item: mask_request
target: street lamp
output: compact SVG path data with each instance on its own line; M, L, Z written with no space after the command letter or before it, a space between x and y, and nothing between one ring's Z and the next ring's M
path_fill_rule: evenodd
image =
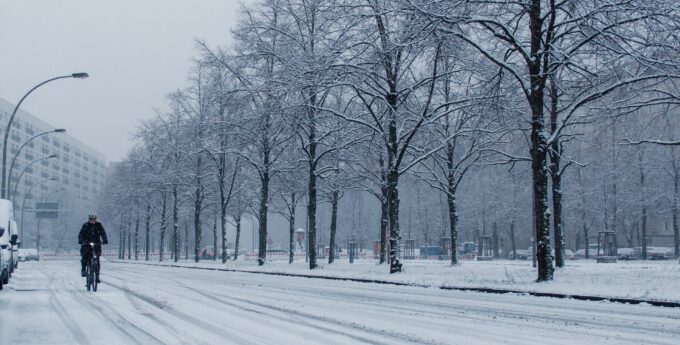
M20 185L20 181L27 169L31 167L34 164L40 161L44 160L58 157L58 155L54 154L51 155L42 157L31 162L23 169L18 178L13 191L12 195L13 199L12 198L12 203L14 203L18 187Z
M24 196L22 203L21 211L21 219L20 234L19 239L23 239L24 217L25 204L27 196L30 195L30 194L33 189L33 188L42 183L49 181L54 181L58 178L54 177L49 177L51 178L45 178L38 181L31 185L27 192Z
M85 79L89 77L88 73L80 72L78 73L73 73L69 75L65 75L52 78L42 82L30 89L20 100L15 107L9 119L4 135L3 143L2 166L2 186L0 191L0 195L3 199L7 198L7 193L8 184L6 178L6 170L7 150L9 134L15 116L19 108L25 99L35 90L48 83L56 80L70 78L81 79Z
M14 155L10 164L8 175L8 187L11 187L11 180L13 169L15 162L21 151L28 143L40 136L52 133L62 133L66 132L66 129L53 129L55 130L46 131L35 135L27 140L22 144ZM16 192L16 188L15 187L14 192ZM7 198L8 200L9 198L9 194Z

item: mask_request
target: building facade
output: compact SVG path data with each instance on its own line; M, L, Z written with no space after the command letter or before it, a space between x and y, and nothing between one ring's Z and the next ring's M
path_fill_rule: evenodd
M80 218L85 217L81 213L94 208L106 176L106 163L104 155L72 137L67 133L51 133L39 136L27 143L17 156L18 149L31 138L41 133L54 130L54 127L33 115L20 109L14 119L8 140L7 175L10 181L8 191L10 200L14 202L15 214L20 222L20 229L39 226L33 211L37 202L60 202L59 221L51 222L67 228L70 217L80 214ZM3 134L15 105L0 97L0 130ZM46 244L53 240L45 234ZM54 154L54 158L40 159ZM33 242L40 244L40 239L36 238ZM14 164L10 173L10 166L14 158ZM2 137L0 137L0 149L2 146ZM23 215L27 218L22 221Z

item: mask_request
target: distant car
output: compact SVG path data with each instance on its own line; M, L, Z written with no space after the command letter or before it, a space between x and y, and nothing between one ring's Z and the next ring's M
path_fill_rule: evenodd
M514 251L510 251L508 254L508 259L515 259L515 251L516 253L516 259L519 260L526 260L532 257L532 255L531 251L527 250L518 250Z
M635 260L639 259L639 257L637 251L633 248L618 248L617 251L617 256L618 260Z
M565 249L565 259L570 260L574 260L575 258L575 256L574 252L568 249Z
M673 256L673 250L672 248L662 247L647 247L647 259L650 260L667 260L672 258Z
M37 249L33 248L29 248L25 249L19 249L19 260L22 261L39 261L40 259Z
M211 260L215 258L215 251L213 247L211 246L207 246L206 248L205 246L201 252L200 256L202 260Z

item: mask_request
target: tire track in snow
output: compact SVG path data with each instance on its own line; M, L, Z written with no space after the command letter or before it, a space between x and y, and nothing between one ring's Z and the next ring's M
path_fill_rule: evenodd
M613 336L604 332L614 329L624 331L628 331L632 328L655 336L661 333L680 338L680 328L673 325L667 325L663 328L641 325L639 312L626 319L622 316L612 315L611 310L596 311L598 319L593 318L593 308L568 306L576 312L560 309L560 313L568 313L572 317L562 316L555 312L554 307L539 303L532 303L528 300L522 302L522 307L529 305L539 310L525 310L518 311L511 309L517 307L517 303L513 304L494 300L487 300L484 295L477 294L473 297L484 297L482 300L459 298L451 299L442 297L438 303L419 300L412 302L416 307L407 307L408 300L405 304L395 305L394 300L382 296L372 295L368 297L360 293L344 290L334 290L327 294L329 298L340 299L350 303L356 303L382 308L388 305L392 309L396 309L403 312L423 314L431 314L441 317L458 317L463 316L467 319L474 319L482 322L489 321L489 317L471 316L470 312L482 315L495 315L508 319L502 320L494 319L494 322L504 322L512 326L523 327L537 327L536 322L578 326L583 329L581 334L591 335L595 337ZM322 291L302 288L300 292L287 293L309 298L311 293L318 294ZM655 342L640 335L635 335L641 337L640 341L650 344L669 344L669 342ZM491 307L481 306L473 302L494 303ZM620 336L621 341L632 341L626 336ZM443 304L453 302L464 304L449 305ZM650 314L646 316L659 318L659 315ZM277 288L260 287L275 291ZM679 317L669 316L669 319L675 320ZM493 331L486 329L485 336ZM526 321L534 323L527 326ZM436 296L424 296L431 298ZM499 331L499 335L505 334Z
M178 332L174 326L166 322L157 316L147 308L143 307L142 304L150 305L155 311L164 309L157 300L152 303L150 298L139 298L136 294L124 293L126 298L140 314L152 320L157 324L162 326L167 331L177 340L183 345L201 344L208 345L211 344L203 342L198 339L194 338L192 342L187 342L185 339L186 335ZM119 288L118 285L108 282L107 285L121 290L125 292L124 288Z
M323 331L328 332L371 344L382 344L387 345L393 343L382 343L366 337L361 337L352 333L339 331L331 328L312 324L309 320L331 324L340 326L365 333L371 333L398 339L398 340L412 342L417 344L432 345L439 345L444 343L434 342L430 342L421 338L416 338L383 330L376 329L364 326L354 323L350 323L336 319L304 313L290 309L266 305L246 300L230 297L234 300L257 307L274 311L288 315L296 316L297 324L303 324ZM251 308L245 307L236 303L230 302L222 298L196 290L192 290L196 293L226 305L248 312L260 314L280 319L280 315L275 315L275 313L267 313ZM188 289L192 289L185 286L183 286Z
M192 324L224 339L231 342L241 345L258 345L263 343L261 342L255 342L238 335L233 332L239 331L241 333L241 331L232 329L232 333L228 332L228 330L224 328L224 325L220 326L216 326L197 318L171 307L159 308L159 309L179 319ZM147 296L120 285L108 283L110 285L128 294L157 307L158 302ZM124 281L126 280L118 276L114 278ZM113 277L110 273L107 277ZM161 283L167 283L167 280ZM181 297L187 298L185 295Z
M251 308L236 304L228 304L222 303L232 308L254 314L270 317L282 322L293 323L291 329L297 328L301 322L308 326L326 332L331 332L337 335L345 336L352 339L371 344L381 344L383 345L392 344L394 342L382 343L374 339L370 339L352 334L321 326L312 324L307 321L300 319L296 319L297 323L280 317L280 315L275 315ZM191 286L175 281L171 281L166 278L153 277L154 282L160 287L170 289L167 284L182 288L186 291L206 298L199 299L190 297L186 294L181 294L181 297L207 306L214 307L215 296L201 292L195 287ZM149 276L135 270L131 271L125 270L127 274L137 275L146 279L150 279ZM355 329L367 333L373 332L385 336L384 331L377 330ZM443 344L441 343L429 343L422 339L418 338L417 344ZM313 317L314 321L322 322L325 321ZM333 320L338 324L343 322L337 320ZM173 293L177 294L177 290L173 289ZM403 338L398 339L403 342ZM261 344L260 342L252 344ZM412 343L414 341L407 341Z
M680 327L673 328L671 324L663 324L667 327L649 327L639 321L640 312L648 317L662 319L657 314L663 310L655 309L653 314L648 314L647 308L628 308L624 305L611 305L620 309L629 309L636 312L633 316L625 315L618 316L610 310L596 310L593 316L593 309L600 309L601 305L576 301L565 310L561 309L556 313L554 305L547 305L551 300L541 301L525 298L520 302L511 303L498 301L500 296L487 296L483 294L471 293L454 301L456 305L443 305L427 301L417 301L419 308L395 307L395 309L421 314L430 313L433 308L439 310L433 314L458 318L474 319L489 322L489 315L499 317L492 322L502 322L513 327L529 327L551 331L561 331L562 325L578 327L578 332L591 338L606 337L618 339L622 342L635 343L635 338L642 342L650 344L674 344L667 336L678 338ZM369 304L375 307L394 306L394 300L377 296L374 289L366 289L374 294L370 298L350 291L336 289L325 294L334 299L342 298L351 303ZM317 287L307 289L305 293L291 293L290 289L286 290L285 294L295 294L308 298L313 297L309 293L324 295ZM631 329L640 330L654 336L659 340L650 339L641 334L631 334ZM430 298L435 297L444 300L444 296L433 296L413 290L414 293ZM518 304L522 306L532 305L533 309L516 311ZM487 329L484 333L486 337L495 331ZM497 331L496 336L507 336L507 333ZM558 314L567 312L571 316L563 317ZM495 304L492 306L480 306L478 302L485 304ZM563 305L564 300L552 300ZM305 289L301 286L295 285L294 289ZM396 292L384 292L393 296ZM282 287L272 288L279 292ZM129 271L140 273L133 268ZM654 319L646 322L651 324ZM445 300L450 304L452 300ZM469 295L472 299L466 299ZM481 317L473 314L486 316Z
M212 290L210 293L199 291L197 287L192 286L176 281L170 281L166 278L154 276L154 281L165 288L168 283L182 288L189 292L194 293L206 298L212 303L216 300L222 304L247 312L258 314L274 318L283 321L290 322L276 313L296 316L297 323L292 326L293 327L301 323L313 328L326 332L330 332L363 342L371 344L393 344L393 342L380 343L379 341L365 337L361 337L349 332L344 332L331 328L313 324L312 322L319 322L326 323L330 325L336 325L356 331L373 335L377 334L383 337L408 343L421 344L439 345L444 343L432 341L419 337L381 329L373 328L355 323L327 317L304 313L287 308L270 306L249 301L226 296L228 298L232 298L245 304L269 310L269 313L249 307L245 307L239 304L230 302L222 298L218 298ZM137 269L133 268L126 268L125 271L129 274L137 275L146 279L150 279L150 277ZM192 301L212 306L203 299L194 299ZM186 294L182 294L183 298L191 299ZM507 335L503 333L503 338Z
M133 323L129 321L119 313L115 311L115 307L101 299L97 300L103 304L107 304L109 308L105 309L103 306L91 301L92 293L85 291L84 285L79 284L65 279L53 273L49 275L52 280L60 280L62 283L70 285L74 289L64 289L69 295L86 309L91 311L95 310L103 317L116 327L117 331L128 338L130 342L139 345L147 345L153 343L165 345L162 341L139 327ZM145 341L140 341L139 338L145 338Z
M78 344L85 345L89 344L87 337L82 331L76 322L65 307L58 301L56 288L54 284L54 280L43 271L39 270L41 274L45 275L48 281L48 286L49 294L48 301L52 309L56 311L59 319L70 332L74 339Z

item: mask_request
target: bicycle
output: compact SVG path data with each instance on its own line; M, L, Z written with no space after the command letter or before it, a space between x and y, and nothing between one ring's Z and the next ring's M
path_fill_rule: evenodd
M99 271L100 266L99 261L99 257L95 250L95 246L101 243L89 243L91 255L86 265L85 270L85 274L87 291L97 292L97 280L96 278Z

